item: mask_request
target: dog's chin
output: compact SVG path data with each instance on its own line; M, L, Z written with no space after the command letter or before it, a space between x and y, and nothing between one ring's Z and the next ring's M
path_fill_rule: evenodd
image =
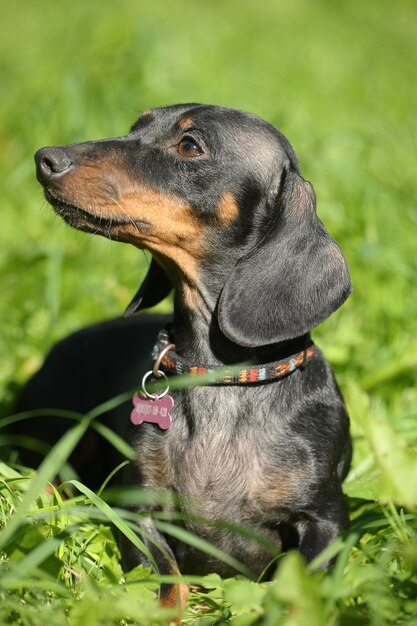
M109 238L123 239L123 233L126 229L126 235L133 227L138 234L142 230L149 228L149 224L136 220L129 220L115 216L111 218L97 215L86 210L58 199L45 189L45 197L56 213L63 218L65 222L75 229L94 234L99 234Z

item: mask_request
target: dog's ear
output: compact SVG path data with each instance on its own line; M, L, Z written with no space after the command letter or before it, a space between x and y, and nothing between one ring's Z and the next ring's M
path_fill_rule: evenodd
M324 228L315 211L315 195L311 185L292 170L283 174L275 203L274 219L265 236L255 248L238 262L225 284L220 297L218 308L219 329L230 339L241 346L252 347L276 343L302 335L320 323L341 306L351 292L351 283L346 262L338 245Z
M124 314L126 318L141 310L155 306L167 296L173 288L173 286L165 270L152 258L148 272L142 284L127 308Z

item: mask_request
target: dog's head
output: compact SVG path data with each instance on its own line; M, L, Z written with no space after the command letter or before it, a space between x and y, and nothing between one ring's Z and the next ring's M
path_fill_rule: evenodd
M79 229L127 242L152 251L154 259L148 275L129 308L130 313L155 304L169 292L173 284L183 291L185 305L192 308L200 296L215 308L222 333L239 345L252 347L274 343L302 335L325 319L344 302L352 289L344 256L316 215L314 190L300 175L297 158L288 140L273 126L250 114L222 107L190 104L155 109L142 114L126 137L41 149L35 155L38 179L44 185L46 198L69 224Z

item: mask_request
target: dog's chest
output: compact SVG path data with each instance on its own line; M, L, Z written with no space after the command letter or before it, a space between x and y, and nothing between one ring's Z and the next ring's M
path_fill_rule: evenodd
M285 451L279 444L279 416L274 413L274 407L262 402L262 390L257 394L248 394L246 390L222 388L197 388L189 392L177 394L173 416L173 426L163 434L152 425L146 425L146 430L138 443L138 460L145 487L173 489L182 496L185 506L190 513L208 518L239 519L258 518L260 510L270 510L281 506L294 496L299 477L286 458Z

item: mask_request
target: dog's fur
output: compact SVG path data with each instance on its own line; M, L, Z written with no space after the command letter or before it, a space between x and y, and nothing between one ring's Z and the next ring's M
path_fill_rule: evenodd
M178 353L192 364L268 363L293 354L304 347L310 330L336 310L350 294L350 279L343 255L316 215L314 190L300 175L298 160L288 140L273 126L250 114L221 107L189 104L155 109L142 114L125 137L42 149L36 155L38 178L56 212L75 228L151 250L153 258L148 275L128 311L132 312L154 305L175 288L173 332ZM136 474L140 485L179 493L187 526L219 548L247 564L256 576L265 568L271 556L262 544L233 531L198 520L205 519L245 525L269 539L279 550L295 545L309 562L349 524L341 483L349 468L351 453L347 413L329 365L319 350L307 367L269 384L238 386L198 386L174 392L173 426L166 432L151 423L132 428L130 435L137 451ZM52 405L84 410L138 383L149 364L148 352L164 320L141 316L98 326L74 336L53 350L43 370L26 391L19 408ZM225 576L234 573L230 567L179 542L167 540L146 522L148 532L162 544L184 572L201 574L215 570ZM109 468L99 450L96 458L86 458L82 479L96 483ZM128 429L128 409L109 418L118 430ZM143 556L131 548L127 551L130 565L143 561Z

